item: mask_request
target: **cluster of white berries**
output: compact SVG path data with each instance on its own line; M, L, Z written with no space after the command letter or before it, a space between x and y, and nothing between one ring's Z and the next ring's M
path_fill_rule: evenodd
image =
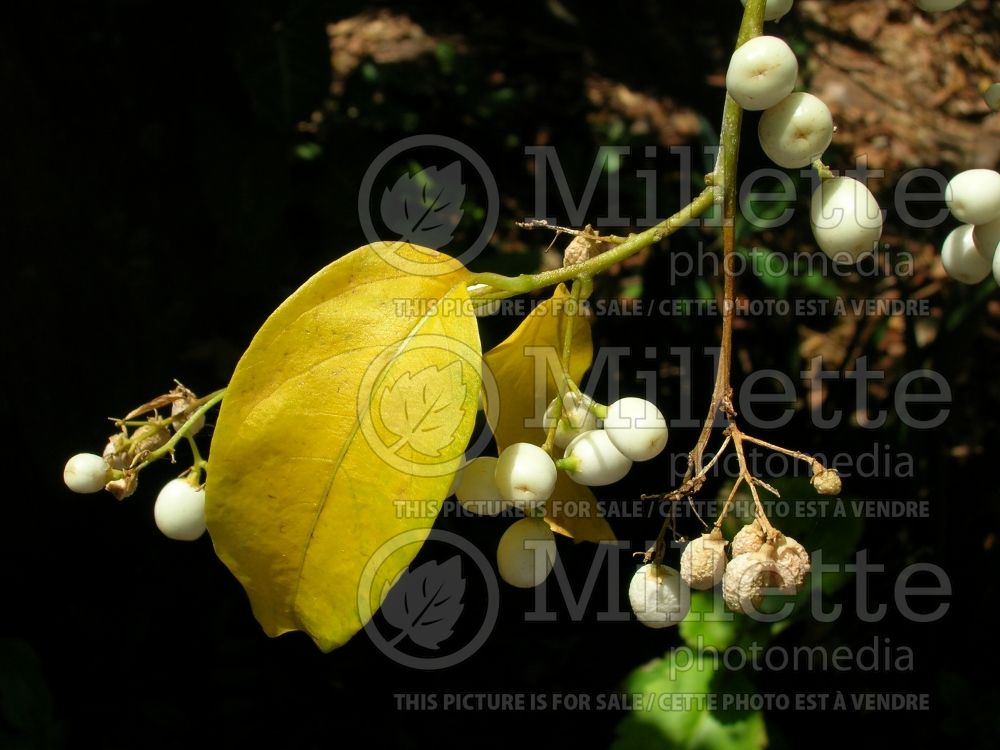
M170 430L180 430L183 425L189 438L201 430L205 423L204 415L191 422L199 404L197 396L178 382L174 389L134 410L118 423L122 430L110 436L101 456L84 452L71 457L64 467L63 477L65 485L73 492L89 495L106 489L120 501L134 494L138 486L139 469L167 445L171 438ZM199 485L200 471L191 471L186 477L170 481L161 489L154 506L154 518L158 528L169 538L188 541L199 538L206 531L204 490ZM151 412L152 416L137 426L126 421ZM170 417L159 417L159 410L170 409Z
M758 127L758 136L763 150L772 161L786 169L803 169L819 160L832 142L835 127L829 108L816 96L803 92L793 92L798 76L798 63L794 53L785 41L775 36L760 36L749 40L733 53L727 72L726 81L728 93L746 111L763 111ZM812 229L818 246L830 257L841 262L854 262L873 251L881 237L883 224L882 213L874 196L865 184L853 178L823 175L823 179L812 195L810 213ZM789 11L792 3L788 1L766 3L765 20L776 20Z
M461 471L454 484L454 495L463 508L476 514L495 515L507 508L516 508L529 516L514 523L502 537L497 551L498 567L501 577L511 585L526 588L540 584L551 571L555 557L554 535L541 517L546 502L553 493L560 468L577 483L589 486L603 486L619 481L627 474L634 462L652 459L665 448L668 435L667 421L654 404L641 398L625 397L604 408L583 394L567 392L559 402L553 401L546 413L543 423L547 429L555 429L554 444L565 452L558 464L542 447L528 443L516 443L505 448L498 457L478 457L469 462Z
M989 169L970 169L957 174L948 184L945 191L945 200L953 216L964 223L947 236L941 247L941 256L944 267L949 276L965 284L976 284L984 280L991 272L1000 284L1000 253L996 252L1000 244L1000 173Z
M159 530L167 537L176 540L191 541L200 537L206 531L204 488L192 485L187 479L178 478L170 481L160 490L154 505L154 519ZM82 494L91 494L103 490L112 479L113 468L104 457L94 454L83 453L72 456L64 467L63 478L66 485L71 491Z
M809 553L795 540L774 530L770 539L759 522L754 520L735 535L730 546L731 558L726 555L727 541L717 528L690 542L681 554L679 570L657 563L644 564L634 574L629 587L630 604L640 622L650 627L659 628L676 624L685 618L690 607L690 590L710 590L721 584L724 602L731 611L752 615L758 611L765 594L770 590L787 595L803 589L810 566Z

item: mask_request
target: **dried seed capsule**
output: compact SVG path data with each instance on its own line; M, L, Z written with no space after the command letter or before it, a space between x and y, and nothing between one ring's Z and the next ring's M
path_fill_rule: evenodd
M830 468L820 468L814 475L810 481L819 494L834 496L839 495L842 489L842 482L837 470Z
M775 547L776 558L778 565L784 569L782 578L786 581L791 581L797 591L801 590L805 583L805 579L810 570L810 557L808 551L798 542L793 538L781 535Z
M159 449L169 441L170 436L166 428L161 425L152 423L148 423L138 428L134 433L132 437L132 445L131 454L134 456L140 456Z
M734 558L738 556L758 551L766 540L766 536L757 519L755 519L750 523L745 525L734 537L731 544L731 551Z
M723 578L723 596L727 607L733 611L748 614L756 613L767 590L776 588L783 593L794 593L794 582L785 568L778 563L774 546L765 543L758 551L735 556L727 565Z
M702 535L688 544L680 557L680 576L693 590L708 590L719 584L722 580L727 561L725 550L727 542L718 529L714 529L710 532Z

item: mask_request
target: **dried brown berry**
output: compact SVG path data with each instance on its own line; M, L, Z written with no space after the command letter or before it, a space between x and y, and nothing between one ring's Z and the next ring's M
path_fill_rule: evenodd
M838 473L835 469L827 468L820 468L814 474L811 481L818 494L835 496L840 494L842 487L841 479Z
M778 563L784 570L783 577L793 583L796 591L801 590L805 583L806 577L810 570L810 556L807 550L793 538L781 535L775 546L776 559Z
M795 588L788 572L777 560L775 547L769 544L763 544L758 551L734 556L727 565L723 578L723 595L726 605L730 610L746 614L752 614L758 611L765 592L770 589L777 589L783 593L794 593Z
M578 234L570 243L564 252L563 259L563 265L568 266L575 265L583 262L599 254L604 251L606 243L603 242L588 234ZM587 232L591 231L589 224L584 231Z
M685 547L680 559L680 576L692 589L701 590L711 589L722 581L727 561L725 549L726 541L718 529L714 529L709 533L703 534Z
M756 518L752 522L744 526L733 538L731 548L733 557L758 551L766 540L766 535Z
M148 423L138 428L132 436L132 445L131 452L133 456L141 456L149 452L155 451L167 443L170 437L166 428L161 425L153 423Z

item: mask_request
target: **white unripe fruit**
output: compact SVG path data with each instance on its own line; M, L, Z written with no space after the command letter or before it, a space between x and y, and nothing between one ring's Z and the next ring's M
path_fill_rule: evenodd
M519 519L507 529L500 539L497 550L497 564L500 577L509 584L519 588L532 588L543 582L553 568L556 555L555 536L543 519L532 517Z
M631 468L633 462L616 448L604 430L593 430L577 436L566 448L565 457L578 459L578 467L568 473L575 483L588 486L605 486L618 481L625 477Z
M984 93L984 98L988 106L995 111L1000 111L1000 83L992 83Z
M464 467L455 490L455 497L464 509L475 514L495 516L501 512L506 504L500 493L495 481L495 472L498 461L496 457L483 456L474 459Z
M1000 218L1000 173L989 169L970 169L955 175L949 182L945 190L945 201L954 217L962 222L972 224L987 224Z
M750 523L744 525L734 537L731 544L731 550L733 558L742 555L758 551L766 540L766 535L756 518Z
M992 263L992 270L994 278L997 284L1000 285L1000 249L994 256Z
M744 109L752 111L764 110L778 103L793 91L798 74L798 62L792 50L782 39L772 36L760 36L747 41L733 53L726 75L726 85L729 93Z
M860 181L847 177L834 177L823 181L813 193L810 210L810 218L814 235L818 245L829 257L839 262L857 262L863 255L872 253L881 236L883 221L879 205L870 190Z
M688 544L680 556L680 576L693 590L708 590L719 584L722 580L727 561L725 549L727 543L718 529L702 535Z
M727 565L723 578L723 597L728 608L733 611L748 614L753 614L758 611L765 592L769 589L776 588L783 593L794 593L794 583L784 566L778 565L775 549L771 544L764 544L758 551L734 556Z
M988 261L992 261L1000 248L1000 218L992 222L975 226L973 233L973 240L977 250L982 257Z
M930 12L939 12L949 10L957 7L963 4L967 0L916 0L916 5L923 10Z
M154 518L157 526L164 535L171 539L183 541L192 541L200 537L206 530L205 513L205 493L203 488L195 488L187 480L178 478L170 481L162 489L158 495L154 505Z
M768 157L779 166L789 169L806 167L821 157L832 141L834 129L832 116L826 104L816 96L801 91L789 95L775 105L766 110L759 121L758 134L761 145Z
M110 466L104 458L95 454L81 453L71 457L67 462L64 468L63 477L64 482L71 491L81 494L90 494L98 492L103 489L110 479Z
M774 21L778 20L789 12L793 5L793 0L766 0L764 15L764 21ZM742 4L746 6L746 0L741 0Z
M564 448L576 437L584 432L597 429L598 425L598 418L591 410L593 399L583 394L579 395L572 392L567 392L562 399L562 411L556 430L554 442L557 447ZM549 404L543 419L543 426L547 431L551 426L556 407L558 403L558 397Z
M990 274L992 264L977 251L973 238L973 226L965 224L952 231L946 238L942 245L941 252L941 258L945 269L949 276L958 281L967 284L976 284L982 281Z
M791 537L781 536L775 547L776 562L783 568L782 578L794 586L796 591L802 590L806 577L811 568L809 553L801 544Z
M685 618L690 608L690 592L677 570L661 564L650 563L640 567L631 579L628 592L630 604L639 621L646 626L653 628L662 628L675 625Z
M665 448L668 437L667 423L663 415L653 403L637 397L627 397L610 404L603 422L603 428L614 445L622 454L633 461L645 461L654 458Z
M533 510L543 504L552 495L557 477L557 470L550 456L538 446L528 443L517 443L509 446L501 453L495 466L494 479L501 498L523 511Z

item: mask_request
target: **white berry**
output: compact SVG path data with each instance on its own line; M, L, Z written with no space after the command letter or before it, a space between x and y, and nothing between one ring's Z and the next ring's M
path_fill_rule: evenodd
M992 270L994 278L997 284L1000 285L1000 250L994 256L992 263Z
M500 577L509 584L519 588L531 588L540 584L549 574L553 567L556 555L555 536L543 519L531 517L518 520L507 529L500 539L497 550L497 564Z
M822 181L813 194L811 202L810 218L815 239L820 248L830 257L838 262L857 262L863 255L872 253L881 236L883 221L879 205L870 190L860 181L847 177L836 177Z
M765 21L774 21L778 20L789 12L793 5L793 0L767 0L765 5L764 18ZM741 0L742 4L746 6L746 0Z
M795 85L798 73L797 59L789 46L782 39L772 36L759 36L748 41L734 52L727 71L726 84L729 93L744 109L753 111L764 110L775 105L791 93Z
M1000 248L1000 218L989 223L975 226L973 233L973 239L977 250L981 256L987 260L992 261Z
M963 4L967 0L916 0L916 5L923 10L930 12L939 12L949 10L957 7Z
M170 481L162 489L158 495L154 505L154 518L157 526L164 535L171 539L183 541L192 541L200 537L206 530L205 513L205 489L192 486L187 480L178 478Z
M614 445L624 455L634 461L645 461L654 458L665 448L668 437L668 428L665 418L653 403L637 397L627 397L610 404L603 422L603 428Z
M557 478L557 470L550 456L538 446L528 443L517 443L509 446L501 453L495 466L494 479L501 498L523 511L535 509L544 503L552 494Z
M110 479L110 467L104 458L95 454L81 453L70 458L64 468L63 476L64 482L69 489L75 493L86 494L96 493L103 489Z
M577 464L568 474L578 484L589 486L604 486L619 481L627 475L633 462L619 451L611 441L605 430L593 430L577 436L567 447L564 458L575 459Z
M832 141L834 129L832 115L824 102L814 95L802 92L791 94L764 112L758 124L758 135L762 148L769 158L780 166L789 169L805 167L821 157Z
M960 282L967 284L976 284L982 281L990 274L992 264L977 251L973 237L974 226L965 224L952 231L946 238L942 245L941 252L941 258L945 269L949 276Z
M640 567L631 579L628 592L630 604L639 621L650 628L662 628L675 625L685 618L690 608L690 592L677 570L661 564L650 563Z
M483 456L475 458L462 470L460 479L455 490L455 494L458 501L465 510L477 514L494 516L501 512L506 504L501 496L495 480L495 472L498 461L496 457Z
M701 590L711 589L722 581L727 561L725 549L727 543L718 528L713 531L702 535L688 544L680 556L680 576L692 589Z
M945 200L954 217L962 222L972 224L986 224L1000 218L1000 173L989 169L970 169L955 175L948 184L945 190Z

